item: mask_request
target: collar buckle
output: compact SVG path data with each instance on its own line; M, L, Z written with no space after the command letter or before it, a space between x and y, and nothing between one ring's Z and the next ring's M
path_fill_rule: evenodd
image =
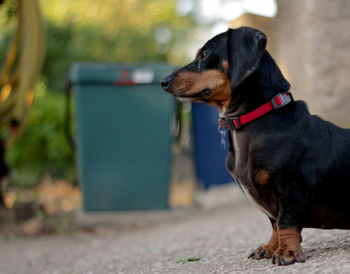
M219 118L219 131L222 130L227 130L227 129L231 130L235 130L241 128L242 126L241 122L239 117L231 117L227 118L223 117L224 118Z
M234 130L238 129L242 127L242 125L240 121L240 118L238 117L234 117L229 119L230 120L230 124L233 126L233 130Z
M277 95L270 100L271 104L272 104L274 109L282 108L283 107L292 101L293 99L292 95L289 93L281 93Z

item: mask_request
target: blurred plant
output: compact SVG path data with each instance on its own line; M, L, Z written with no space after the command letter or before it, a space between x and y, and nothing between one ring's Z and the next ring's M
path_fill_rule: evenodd
M44 17L46 29L46 57L42 73L42 80L35 90L35 98L28 123L17 143L8 152L7 159L12 171L12 181L21 187L30 187L39 183L43 175L48 174L54 178L63 178L70 181L76 180L74 153L69 146L64 134L64 94L57 92L63 89L66 76L72 63L76 61L98 61L128 63L153 62L169 62L173 64L184 63L186 58L183 47L188 41L193 41L193 33L199 25L191 12L180 16L176 11L177 0L40 0L41 10ZM0 66L4 61L4 57L13 33L14 23L11 19L15 11L16 0L8 0L0 7Z
M185 63L186 56L183 52L183 46L193 40L193 36L200 24L196 21L193 12L185 15L179 15L176 11L177 0L74 0L52 0L48 1L40 0L41 10L45 19L47 51L42 75L46 78L50 90L61 90L64 85L65 77L72 63L76 61L100 61L126 63L153 62L169 62L173 64ZM13 20L10 20L15 12L16 0L6 0L0 10L0 64L3 63L5 50L8 46L10 38L13 34Z
M3 1L0 1L2 5L1 9L2 9L1 13L3 18L7 18L5 20L8 22L13 18L16 13L18 2L17 0L7 0ZM4 16L5 15L7 16Z
M70 181L75 181L75 166L74 153L67 142L64 133L64 106L65 102L63 93L58 93L48 92L43 82L40 82L36 88L36 95L27 126L18 140L8 151L7 156L7 160L12 170L12 183L15 183L18 187L25 188L34 186L41 182L41 178L46 174L54 178L64 178Z
M160 62L183 63L185 54L178 54L174 50L180 43L184 43L190 39L198 24L190 13L183 17L176 13L177 0L106 0L102 1L90 0L51 0L49 1L41 1L43 14L46 19L47 33L47 51L43 74L48 81L50 89L61 89L67 72L74 61L100 61L126 63L153 62Z

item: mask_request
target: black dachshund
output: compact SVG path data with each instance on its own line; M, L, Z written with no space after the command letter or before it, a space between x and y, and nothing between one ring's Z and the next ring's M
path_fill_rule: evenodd
M266 49L266 36L258 30L247 27L231 29L212 38L199 50L194 61L161 80L162 89L179 99L205 103L217 106L221 117L219 121L222 130L228 130L230 145L229 153L227 157L227 167L244 192L270 219L273 231L269 242L255 250L249 257L256 259L271 258L274 264L285 265L306 260L300 244L302 240L301 232L304 227L350 229L350 130L341 128L316 116L310 114L305 103L301 101L294 101L289 89L289 84Z

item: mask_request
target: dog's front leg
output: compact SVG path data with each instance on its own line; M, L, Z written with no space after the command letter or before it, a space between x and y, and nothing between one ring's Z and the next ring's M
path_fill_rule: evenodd
M277 228L278 230L278 239L279 243L278 247L274 252L272 260L274 264L282 265L286 265L291 264L295 262L305 262L305 256L300 245L301 241L301 230L299 230L295 227L290 227L282 229Z
M252 252L249 256L249 258L257 259L259 260L265 258L267 259L272 257L275 251L279 246L279 242L277 225L276 221L270 218L268 219L270 219L273 231L269 241Z
M278 240L279 244L273 255L272 262L279 265L287 265L296 262L305 262L305 257L300 244L302 241L301 233L303 225L308 202L306 195L301 192L295 192L295 188L294 190L289 189L288 191L284 191L285 194L279 200L279 211L277 221L277 226Z

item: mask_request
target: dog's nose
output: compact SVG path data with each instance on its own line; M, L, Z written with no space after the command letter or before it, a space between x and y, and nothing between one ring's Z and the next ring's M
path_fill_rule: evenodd
M172 75L170 75L162 79L160 83L163 89L166 91L168 90L171 84L173 78Z

